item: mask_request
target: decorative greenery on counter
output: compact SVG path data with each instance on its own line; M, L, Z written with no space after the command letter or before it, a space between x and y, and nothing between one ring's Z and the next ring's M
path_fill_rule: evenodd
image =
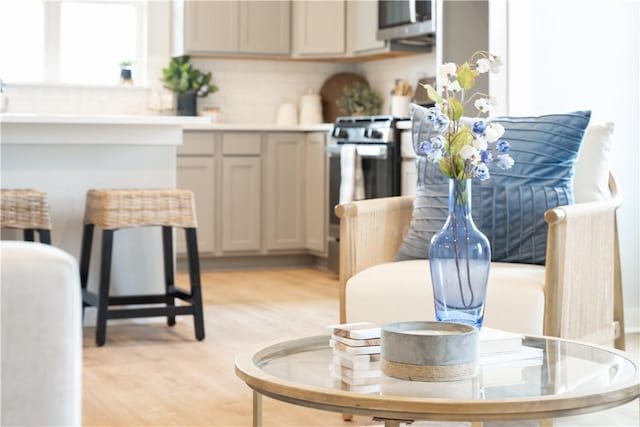
M162 68L163 76L161 80L164 82L164 87L179 94L194 92L199 97L204 97L217 91L218 87L211 83L211 72L205 73L193 67L191 63L189 55L185 55L172 58L167 68Z
M359 115L363 116L380 114L382 103L382 98L364 83L359 83L353 86L347 86L345 87L342 95L338 98L336 102L343 115L351 116L354 115Z

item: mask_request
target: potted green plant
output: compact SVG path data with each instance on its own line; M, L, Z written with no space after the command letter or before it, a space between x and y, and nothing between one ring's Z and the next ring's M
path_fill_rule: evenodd
M197 97L204 97L217 91L218 87L211 83L211 72L205 73L193 67L191 63L189 55L185 55L172 58L167 68L162 68L163 75L161 80L164 82L164 87L176 93L177 95L177 115L196 115L197 109Z
M132 74L132 61L123 61L119 63L120 71L120 80L121 84L131 84L133 83Z
M356 116L375 115L380 114L382 104L382 100L379 95L372 90L367 84L361 82L351 86L345 86L342 95L338 98L336 102L343 115L352 116Z

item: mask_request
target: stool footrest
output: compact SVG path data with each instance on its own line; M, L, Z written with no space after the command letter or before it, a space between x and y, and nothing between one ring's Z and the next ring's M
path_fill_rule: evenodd
M194 312L193 306L167 306L165 307L152 307L138 308L107 310L106 317L109 319L137 318L142 317L160 317L178 315L192 315Z
M165 304L168 297L172 298L176 298L189 303L192 303L192 298L190 294L180 289L174 289L167 295L162 294L146 295L137 295L115 296L108 297L108 305L125 305L148 304ZM86 289L82 291L83 302L84 302L92 306L97 306L99 300L98 295Z

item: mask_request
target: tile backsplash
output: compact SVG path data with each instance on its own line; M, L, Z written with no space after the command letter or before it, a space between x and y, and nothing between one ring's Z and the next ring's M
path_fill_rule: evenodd
M274 123L278 105L284 103L299 103L300 96L310 91L317 93L326 79L335 73L344 72L353 72L363 75L384 100L382 114L389 113L389 94L396 78L406 78L413 86L419 78L433 75L435 71L434 54L422 54L413 56L371 61L354 64L321 62L252 60L192 58L194 66L203 70L213 71L212 81L219 87L219 91L205 98L198 98L198 108L217 107L221 110L219 121L230 123ZM157 114L158 94L163 90L158 83L151 88L122 86L110 87L15 85L8 82L9 113L146 114ZM162 113L171 113L171 109Z

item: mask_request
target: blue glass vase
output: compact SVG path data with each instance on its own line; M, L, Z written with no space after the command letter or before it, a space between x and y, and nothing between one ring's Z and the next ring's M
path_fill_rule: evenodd
M477 229L471 216L471 179L449 179L448 217L442 229L431 240L429 251L430 268L433 290L436 319L440 321L464 323L478 327L482 327L486 296L486 290L491 259L490 246L487 237Z

